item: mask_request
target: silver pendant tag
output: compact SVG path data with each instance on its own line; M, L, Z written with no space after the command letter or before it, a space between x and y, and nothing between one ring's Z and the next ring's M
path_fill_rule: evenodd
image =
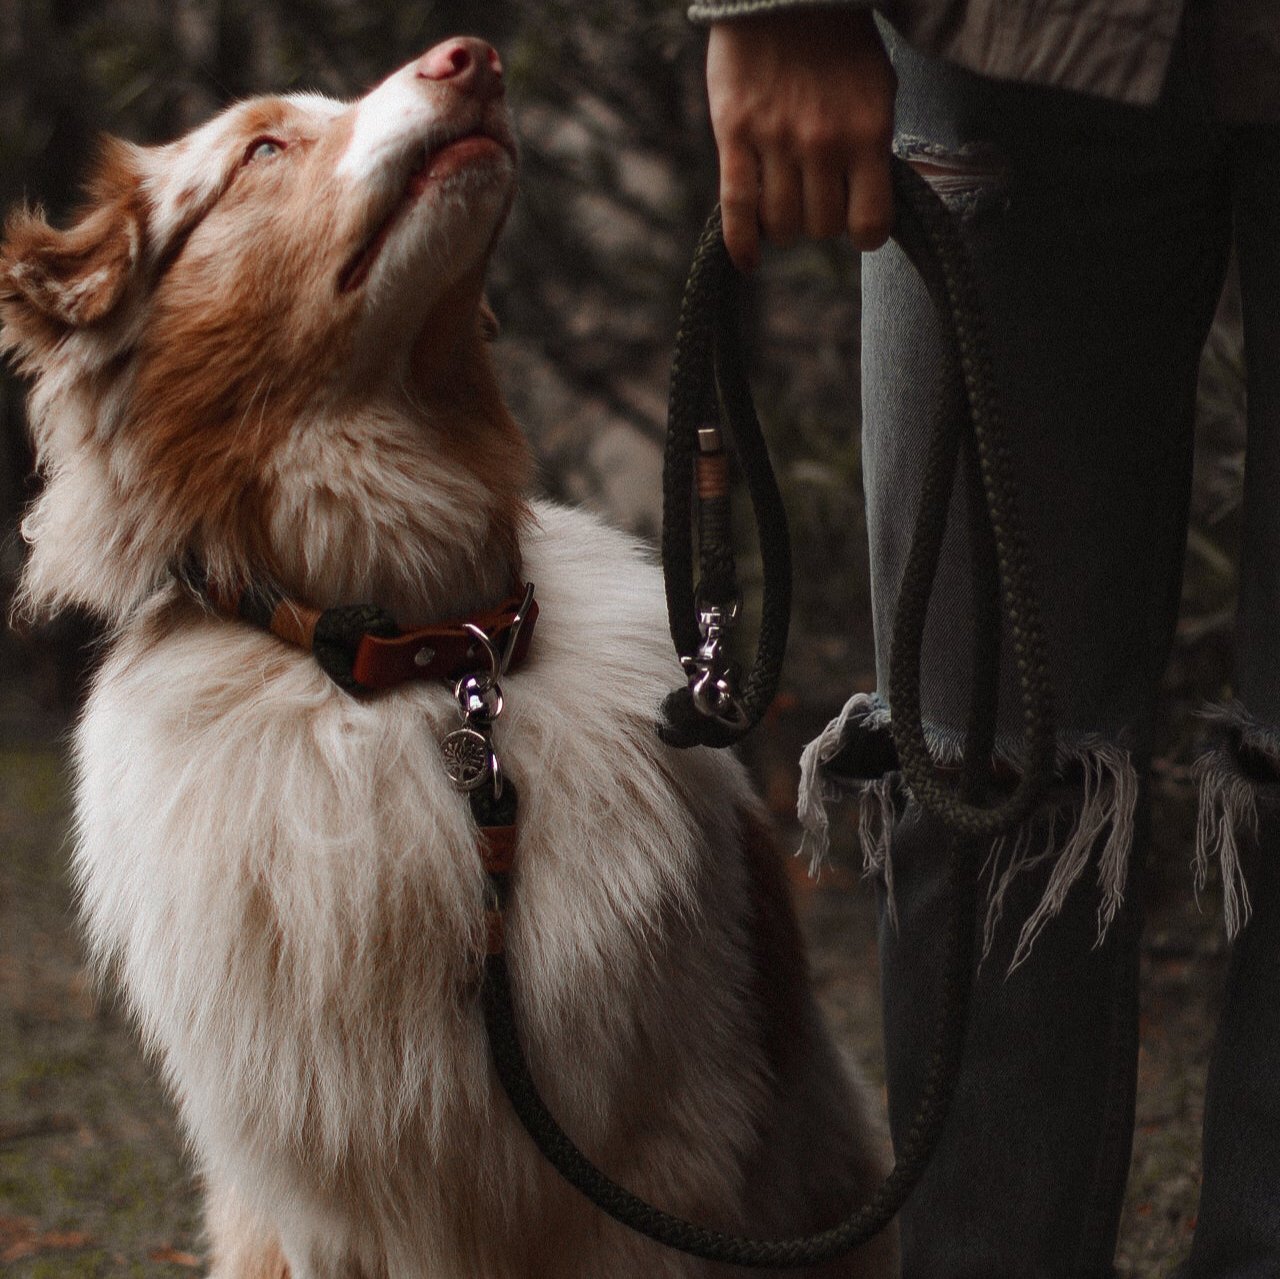
M472 650L478 657L482 651L488 668L462 675L454 684L454 695L463 719L463 726L448 734L440 743L446 773L456 788L464 793L473 792L488 783L495 801L503 795L503 774L492 740L493 721L503 713L504 703L499 679L506 671L514 655L516 639L532 605L533 588L530 584L510 626L506 645L501 655L487 632L471 622L463 624L474 640Z
M448 734L441 743L441 749L447 774L457 789L466 792L476 790L494 775L495 767L492 750L488 738L474 728L462 727Z

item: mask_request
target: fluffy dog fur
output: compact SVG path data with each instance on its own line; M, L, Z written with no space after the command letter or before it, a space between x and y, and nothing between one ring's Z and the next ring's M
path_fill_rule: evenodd
M262 578L319 607L372 599L409 625L459 615L504 596L515 568L536 584L542 611L530 663L508 679L496 745L522 796L518 872L507 934L523 1034L549 1103L588 1152L622 1182L679 1214L764 1235L827 1225L874 1181L878 1163L860 1100L814 1011L779 864L740 766L724 753L668 751L653 733L659 701L679 675L666 643L660 581L645 552L585 514L527 501L528 449L499 398L487 346L483 270L514 193L515 165L496 54L476 41L441 45L350 106L309 95L247 101L168 147L107 146L82 216L63 232L28 211L11 217L0 257L2 344L33 382L29 414L45 486L23 525L30 549L18 605L30 617L78 604L106 619L115 637L77 731L77 878L92 956L117 973L147 1042L163 1063L206 1184L216 1279L442 1279L714 1275L716 1269L660 1249L609 1222L556 1179L520 1129L490 1072L477 1000L484 886L470 811L446 779L437 743L458 721L449 690L420 684L363 700L338 691L309 656L247 626L210 615L174 584L173 567L194 554L215 581ZM824 1275L888 1275L892 1247L883 1241Z

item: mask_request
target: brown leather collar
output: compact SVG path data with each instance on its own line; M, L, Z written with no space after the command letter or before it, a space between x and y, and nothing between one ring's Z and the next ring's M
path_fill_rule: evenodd
M466 629L468 623L483 631L498 652L505 652L512 630L519 626L507 669L516 668L527 658L539 607L531 598L525 616L520 615L528 588L516 578L512 594L496 606L480 614L402 631L385 613L373 606L346 606L323 611L304 605L261 583L247 583L229 589L209 582L196 566L187 565L180 575L185 584L220 614L257 625L290 644L313 653L336 682L353 692L381 691L411 680L456 680L483 667L488 659L482 642Z
M527 588L517 580L513 593L495 607L479 615L409 630L390 637L367 634L360 640L352 665L353 678L363 687L381 690L412 679L444 679L453 681L477 669L477 661L483 665L485 655L476 637L465 628L468 622L484 632L500 653L506 646L512 627L516 624ZM508 669L519 667L527 657L538 613L537 600L531 600L518 632Z

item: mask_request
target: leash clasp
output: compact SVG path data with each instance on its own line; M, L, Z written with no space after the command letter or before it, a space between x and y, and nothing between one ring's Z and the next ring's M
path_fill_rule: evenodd
M502 797L504 784L502 770L492 739L493 722L501 715L505 704L499 680L508 670L515 654L521 629L530 615L535 589L530 583L510 624L503 650L499 652L494 640L484 629L470 622L463 624L487 660L487 668L462 675L455 683L453 691L462 715L462 726L445 737L441 743L447 773L457 789L464 793L476 792L488 782L494 801Z
M689 680L689 687L694 706L703 716L717 721L734 730L745 730L749 725L749 716L736 689L736 669L728 662L726 651L728 637L739 616L741 605L740 595L726 605L698 600L698 614L701 643L695 656L680 658Z

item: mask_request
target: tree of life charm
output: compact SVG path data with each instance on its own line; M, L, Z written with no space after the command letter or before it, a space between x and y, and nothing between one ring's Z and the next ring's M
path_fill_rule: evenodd
M513 618L503 652L499 653L494 641L483 629L471 622L463 623L474 641L470 651L485 658L486 667L460 676L452 689L462 717L462 726L447 735L440 743L447 775L459 791L474 793L487 783L491 788L493 801L501 800L504 790L503 773L492 740L493 721L503 713L504 701L499 679L507 670L516 650L516 640L532 605L534 588L528 586L519 610Z
M440 743L447 775L459 790L469 792L477 789L494 775L492 751L488 738L475 728L465 726L448 734Z

